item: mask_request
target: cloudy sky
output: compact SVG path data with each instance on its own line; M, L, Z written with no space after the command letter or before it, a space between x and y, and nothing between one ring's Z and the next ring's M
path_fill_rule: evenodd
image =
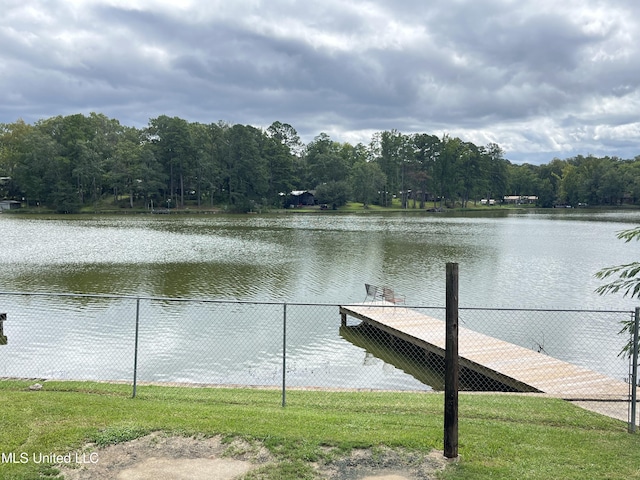
M266 127L276 120L293 125L306 143L323 131L339 142L368 143L373 132L396 129L404 133L423 132L440 135L446 133L480 145L497 142L512 162L544 163L578 154L613 155L628 159L640 154L640 3L636 0L320 0L0 0L0 122L11 123L22 117L28 123L58 115L99 112L130 126L145 127L150 119L164 114L204 123L223 121Z

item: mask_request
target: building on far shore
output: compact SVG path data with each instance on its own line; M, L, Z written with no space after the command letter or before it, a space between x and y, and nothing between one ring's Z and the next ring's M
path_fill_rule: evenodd
M538 196L516 195L510 196L504 196L503 201L508 204L535 204L538 200Z
M0 203L0 211L9 210L13 210L21 208L21 202L16 201L12 200L1 200Z
M297 191L292 191L289 195L288 202L290 206L310 206L318 204L315 197L316 190L299 190Z

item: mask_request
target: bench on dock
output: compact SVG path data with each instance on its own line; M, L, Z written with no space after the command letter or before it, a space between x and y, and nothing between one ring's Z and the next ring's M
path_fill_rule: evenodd
M365 301L364 299L365 303L370 297L372 301L378 300L382 300L382 290L377 286L365 283L366 294Z
M379 300L384 302L393 303L391 304L405 303L406 297L402 295L395 293L393 289L389 287L385 286L378 286L370 284L365 284L366 293L365 302L369 297L373 301Z
M388 287L383 287L383 300L390 303L396 304L401 303L405 303L405 296L395 293L394 290Z

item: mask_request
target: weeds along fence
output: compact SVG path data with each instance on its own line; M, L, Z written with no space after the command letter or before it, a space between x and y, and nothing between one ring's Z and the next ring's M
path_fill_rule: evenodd
M296 387L315 387L351 389L439 391L443 389L444 367L442 359L405 339L385 333L350 317L341 325L340 305L237 301L226 301L120 296L0 292L0 312L7 313L0 332L7 344L0 344L0 377L131 382L134 390L148 382L158 382L282 388L284 402L286 389ZM556 358L598 373L631 386L632 361L619 353L631 338L620 334L621 323L635 318L631 311L498 309L459 308L459 326L537 352L542 363L548 358ZM462 371L459 389L485 391L514 389L487 376ZM391 318L397 321L412 312L444 320L445 307L385 306ZM619 393L596 390L584 393L585 398L620 399ZM512 363L520 361L506 352L500 362ZM420 323L408 318L419 331ZM560 384L566 379L553 377Z

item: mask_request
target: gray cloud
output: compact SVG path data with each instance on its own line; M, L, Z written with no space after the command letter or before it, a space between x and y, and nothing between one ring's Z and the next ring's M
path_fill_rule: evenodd
M456 0L445 2L370 0L308 2L285 0L160 2L147 0L86 0L82 2L51 2L0 0L4 13L0 21L0 122L12 122L20 118L30 122L60 114L99 112L139 128L161 113L207 123L220 120L266 127L276 119L293 125L307 142L323 130L339 141L368 142L372 132L395 128L403 132L448 133L479 144L498 142L512 161L544 162L580 153L606 154L629 158L638 155L640 96L639 5L621 0L566 1Z

